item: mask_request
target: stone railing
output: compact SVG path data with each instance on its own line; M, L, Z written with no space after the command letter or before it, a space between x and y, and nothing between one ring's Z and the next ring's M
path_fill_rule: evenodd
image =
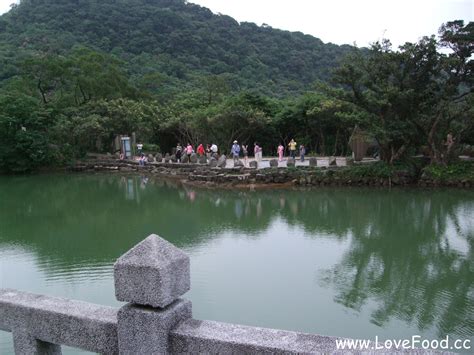
M180 297L190 289L190 258L182 251L158 236L151 235L118 259L114 266L115 291L117 300L129 302L119 309L66 299L32 294L10 289L0 289L0 329L13 333L15 354L61 354L61 344L89 351L106 354L220 353L319 353L336 352L336 338L309 334L228 324L210 321L196 320L192 318L191 302Z

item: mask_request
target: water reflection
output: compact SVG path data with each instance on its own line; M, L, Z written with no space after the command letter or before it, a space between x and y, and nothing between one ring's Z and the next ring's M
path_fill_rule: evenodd
M0 178L0 253L5 256L8 250L25 250L37 256L34 267L46 274L46 282L61 283L104 280L111 283L111 265L118 256L149 234L156 233L192 253L196 251L196 261L227 238L242 238L256 241L246 247L249 254L259 238L271 238L265 233L271 230L279 238L264 240L267 251L278 242L282 250L303 249L293 250L296 255L317 255L320 250L330 247L336 256L332 263L321 264L317 259L304 270L298 270L300 280L315 280L321 289L331 291L333 302L362 316L369 306L368 322L381 329L396 321L422 331L433 329L438 337L450 334L471 338L474 333L472 317L474 313L474 260L473 256L474 230L474 191L450 190L441 191L344 189L264 191L219 191L184 187L175 182L137 176L101 176L76 175L72 176L39 176L31 178ZM306 302L314 297L313 290L291 290ZM296 261L276 258L274 262L290 264ZM302 237L312 240L307 244L300 242ZM274 269L283 270L280 265L269 266ZM253 272L242 267L242 274ZM324 240L334 243L328 247ZM288 280L297 276L288 274Z
M460 205L447 195L441 204L431 200L397 202L395 206L387 203L374 210L372 220L365 223L363 228L354 229L350 247L341 261L333 268L326 271L322 279L326 285L335 285L339 291L335 300L347 307L358 310L371 299L377 300L378 307L371 313L371 322L382 327L394 317L409 324L414 323L420 331L436 325L438 338L450 333L468 337L474 334L474 324L471 319L474 312L473 282L474 258L472 254L474 241L474 236L471 222L474 211L471 207ZM461 217L471 216L467 220Z

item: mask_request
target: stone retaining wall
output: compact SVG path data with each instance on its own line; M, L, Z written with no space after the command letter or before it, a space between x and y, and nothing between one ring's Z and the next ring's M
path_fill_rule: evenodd
M305 167L275 168L277 167L259 169L242 167L238 168L220 168L202 164L158 163L148 163L144 166L140 166L136 161L104 160L106 161L94 161L79 163L72 167L71 171L84 171L88 172L95 171L136 172L149 173L157 176L178 178L196 184L206 186L222 185L227 186L234 186L283 184L299 186L313 186L317 187L334 186L407 186L433 187L448 186L469 188L474 185L470 180L453 181L439 181L422 176L418 177L406 171L401 170L396 172L391 177L365 176L357 176L351 173L352 166L341 166Z

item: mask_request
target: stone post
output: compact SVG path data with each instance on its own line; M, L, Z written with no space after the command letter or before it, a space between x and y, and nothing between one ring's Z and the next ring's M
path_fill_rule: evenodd
M155 235L151 235L118 259L114 266L115 291L117 300L129 302L118 311L118 333L119 353L124 354L164 354L169 353L169 332L181 322L192 317L191 301L178 298L190 289L190 263L189 258L184 252L165 240Z
M13 338L14 350L16 355L42 354L53 355L61 355L62 353L60 345L50 343L39 340L30 334L25 330L13 329Z

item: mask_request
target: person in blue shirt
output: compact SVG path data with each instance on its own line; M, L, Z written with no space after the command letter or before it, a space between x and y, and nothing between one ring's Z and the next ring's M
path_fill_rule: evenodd
M238 161L239 160L240 148L239 144L238 144L237 140L235 140L231 149L231 153L233 157L234 162Z

